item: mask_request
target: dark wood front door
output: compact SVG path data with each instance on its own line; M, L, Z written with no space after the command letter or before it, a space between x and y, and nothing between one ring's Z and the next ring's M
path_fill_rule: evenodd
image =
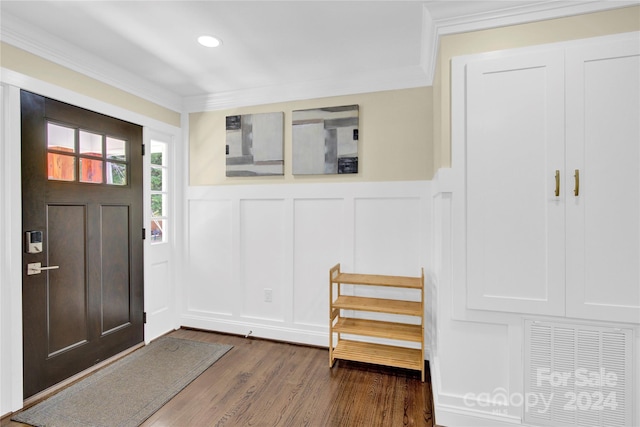
M29 397L142 341L143 337L142 146L142 127L23 91L21 95L22 131L22 213L24 242L23 259L23 309L24 397ZM38 270L35 262L48 269ZM41 239L41 252L37 246Z

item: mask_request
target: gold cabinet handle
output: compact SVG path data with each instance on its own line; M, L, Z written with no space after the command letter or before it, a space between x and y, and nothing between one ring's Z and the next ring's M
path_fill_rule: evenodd
M574 175L575 181L574 194L576 197L579 196L580 180L579 174L579 170L577 169L576 168Z
M557 198L560 194L560 172L561 171L557 170L555 172L555 195Z

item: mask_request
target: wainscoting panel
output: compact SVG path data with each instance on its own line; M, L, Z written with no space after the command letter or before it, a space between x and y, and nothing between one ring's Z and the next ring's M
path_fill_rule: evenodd
M359 271L366 271L375 274L385 274L415 276L420 274L419 267L424 265L420 261L421 252L420 248L425 242L418 237L424 233L422 225L424 221L424 211L419 197L408 198L399 197L397 198L359 198L355 200L355 268Z
M285 253L284 200L240 200L240 267L239 278L243 288L242 299L243 304L241 316L252 318L279 321L284 321L284 301L286 288L284 271Z
M149 342L177 327L177 321L178 305L176 301L176 284L174 264L175 257L174 252L174 245L170 242L155 243L149 242L145 249L148 256L148 266L145 272L145 309L147 322L145 326L145 341Z
M422 267L428 272L428 241L430 185L426 180L405 182L253 185L237 185L206 187L192 187L187 190L187 249L185 264L189 271L189 280L183 292L180 324L189 327L323 346L328 346L328 270L340 262L344 271L385 274L419 275Z
M165 261L157 263L151 265L150 270L150 285L151 291L145 302L146 304L145 308L148 313L155 314L170 308L171 303L169 300L169 292L171 288L169 282L169 263Z
M188 234L189 239L186 245L188 249L186 262L188 282L186 288L186 297L187 311L231 315L233 310L234 287L238 286L233 279L232 268L233 254L232 210L233 206L231 200L190 200L188 204Z
M329 295L328 288L328 270L325 266L334 265L341 260L342 244L344 237L343 217L344 199L303 199L294 201L294 281L295 285L293 297L293 320L295 324L326 328L328 314L327 307Z

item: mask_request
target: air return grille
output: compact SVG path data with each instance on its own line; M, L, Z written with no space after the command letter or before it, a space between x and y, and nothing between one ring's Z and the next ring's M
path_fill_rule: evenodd
M632 331L628 329L609 328L527 320L525 324L525 406L524 419L526 423L553 426L632 426Z

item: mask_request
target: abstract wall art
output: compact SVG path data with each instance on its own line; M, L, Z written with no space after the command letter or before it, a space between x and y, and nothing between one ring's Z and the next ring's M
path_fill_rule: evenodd
M284 143L284 112L226 116L226 177L284 175L283 147Z
M359 109L359 105L342 106L292 111L292 118L293 135L292 133L293 174L354 174L358 172L358 141Z

